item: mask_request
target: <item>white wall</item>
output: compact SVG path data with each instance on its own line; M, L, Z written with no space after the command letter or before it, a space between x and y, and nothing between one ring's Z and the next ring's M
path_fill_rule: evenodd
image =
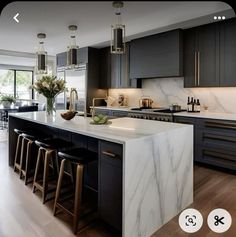
M203 111L203 106L208 106L208 110L213 112L217 112L236 113L236 87L220 88L183 88L183 78L160 78L158 79L146 79L142 81L142 89L109 89L109 95L113 96L117 99L120 92L128 96L129 106L134 107L138 107L138 100L142 95L146 96L150 96L154 101L153 106L159 106L164 107L168 106L173 103L179 103L184 109L186 106L188 96L193 96L197 99L200 99L201 106Z

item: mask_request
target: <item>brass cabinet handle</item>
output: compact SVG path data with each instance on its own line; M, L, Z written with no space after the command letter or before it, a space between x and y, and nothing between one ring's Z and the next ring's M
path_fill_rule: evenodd
M198 69L197 76L197 84L199 87L200 83L200 52L198 52L198 58L197 56L198 60L197 66L198 65L197 67Z
M116 158L116 154L106 151L102 151L102 154L106 155L113 158Z
M194 72L195 74L194 78L195 82L195 86L197 86L197 54L196 50L194 54L195 60Z
M205 124L206 127L217 128L228 129L232 129L236 130L236 123L226 122L220 122L206 121Z
M224 136L212 134L204 134L203 137L204 138L208 139L217 140L229 142L236 142L236 137Z

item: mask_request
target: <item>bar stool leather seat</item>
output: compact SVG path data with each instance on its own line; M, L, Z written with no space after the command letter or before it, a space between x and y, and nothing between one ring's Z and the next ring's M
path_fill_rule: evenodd
M85 148L73 148L75 149L67 150L64 152L58 152L58 156L62 158L63 159L68 159L74 162L77 162L81 164L85 164L91 162L95 160L97 156L97 153L89 150Z
M85 148L73 148L75 149L67 150L62 152L58 152L58 156L62 159L57 185L53 214L56 215L57 213L57 209L66 213L73 217L73 231L76 235L78 227L78 223L82 199L83 186L84 166L96 160L97 160L97 153L89 150ZM67 197L63 197L62 192L62 183L66 173L65 169L67 164L71 169L71 176L72 176L71 180L74 187L71 196ZM68 205L68 200L71 204L71 197L72 195L72 201L73 205L69 208ZM93 214L96 209L92 208L94 209L89 211ZM74 166L75 173L72 167L72 166Z
M39 145L37 146L42 147L46 149L58 149L67 147L71 145L71 143L59 138L51 138L53 139L37 140L35 141L36 145Z

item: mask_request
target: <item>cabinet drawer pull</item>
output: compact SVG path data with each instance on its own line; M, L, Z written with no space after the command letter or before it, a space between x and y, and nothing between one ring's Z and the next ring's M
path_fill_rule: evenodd
M113 158L116 158L117 155L113 153L106 151L102 151L102 155L103 154Z
M236 160L236 157L232 155L218 152L209 150L205 150L205 148L203 151L204 155L212 156L212 157L228 160Z
M209 134L204 134L203 137L204 138L208 139L217 140L229 142L236 142L236 137L220 136L221 135Z
M190 121L178 120L177 121L178 123L189 124L194 125L194 123Z
M217 128L228 129L232 129L236 130L236 125L235 123L225 122L214 122L206 121L205 124L206 127Z

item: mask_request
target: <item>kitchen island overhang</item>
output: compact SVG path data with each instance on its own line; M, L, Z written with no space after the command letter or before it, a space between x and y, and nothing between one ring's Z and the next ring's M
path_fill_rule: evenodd
M111 142L121 144L123 148L122 179L122 237L128 237L137 236L148 237L181 211L193 202L193 126L189 125L125 118L112 119L112 125L90 125L91 118L87 118L76 116L73 120L69 121L64 120L60 117L60 113L58 110L56 117L52 119L47 118L44 111L40 112L17 113L9 115L9 139L11 139L12 129L14 129L12 125L17 126L17 121L21 124L26 121L35 125L46 126L49 128L54 128L81 135ZM9 144L9 164L12 165L13 159L13 151L10 152L15 144Z

